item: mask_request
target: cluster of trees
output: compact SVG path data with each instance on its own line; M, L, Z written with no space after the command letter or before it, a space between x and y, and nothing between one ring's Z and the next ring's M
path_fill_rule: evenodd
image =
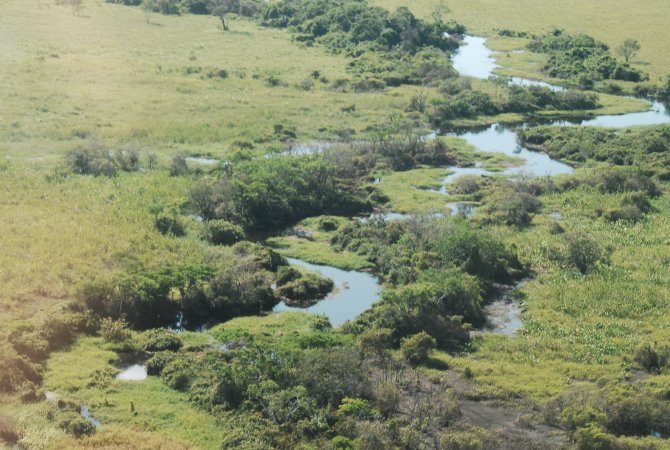
M571 35L557 29L543 36L538 37L527 46L532 51L549 54L549 59L545 69L549 76L557 78L570 79L578 82L580 86L589 87L595 81L612 79L637 82L649 79L647 75L629 66L628 60L635 50L635 46L630 43L621 47L621 52L626 62L622 62L612 56L607 45L587 35Z
M366 256L389 287L384 292L381 301L347 327L351 332L359 334L371 329L390 329L392 341L397 347L403 338L423 332L435 339L438 347L447 350L459 349L469 340L468 327L481 325L484 321L482 292L490 291L494 282L509 282L524 275L526 270L514 253L505 248L503 244L485 231L476 229L472 223L465 220L417 219L404 222L386 222L382 219L348 225L340 229L333 239L334 248L350 250Z
M304 445L326 448L379 450L399 447L419 450L429 444L449 439L456 427L464 434L469 428L457 424L461 414L457 400L440 381L422 382L423 376L411 367L416 364L425 362L430 356L436 341L425 333L418 333L403 340L400 353L391 352L393 341L389 330L377 329L367 331L356 338L333 330L320 318L314 317L302 331L271 337L240 335L234 329L218 328L213 331L222 341L235 334L237 341L221 350L212 347L157 349L151 352L147 365L149 374L158 377L169 387L184 392L192 403L220 419L226 428L221 448L300 448ZM178 340L178 335L162 332L163 336ZM474 444L479 438L471 436Z
M572 90L556 91L540 86L524 86L508 85L504 78L495 81L497 86L497 93L493 95L482 91L472 90L468 84L446 83L442 90L444 97L433 102L429 115L432 123L439 126L457 119L495 115L503 113L530 113L549 110L593 110L599 107L597 94Z
M392 13L383 8L370 6L367 1L355 0L285 0L268 4L262 13L263 24L275 27L288 27L294 34L296 41L323 45L335 52L342 52L352 58L351 65L353 72L369 83L377 85L424 84L434 84L445 78L454 77L458 74L451 67L447 54L458 47L458 39L445 36L445 31L457 36L465 32L464 26L453 23L445 23L440 20L429 22L415 17L407 7L401 7Z
M113 326L121 321L134 329L148 329L162 327L184 327L193 328L206 323L217 323L241 316L267 313L284 298L288 303L299 306L309 306L311 302L325 297L334 287L331 280L314 273L298 271L290 267L285 259L271 249L244 241L234 245L230 250L233 256L232 260L208 265L173 265L154 270L143 269L125 272L108 279L101 278L84 283L77 294L80 303L91 315L94 320L101 321L106 334L113 335L119 331Z
M574 165L579 165L589 162L605 162L613 165L643 168L645 172L657 175L661 179L666 180L670 179L670 126L659 126L644 130L628 129L621 131L605 129L597 127L553 127L543 126L519 130L518 135L521 143L526 146L540 150L548 154L553 158L562 160Z
M332 214L349 216L370 210L372 205L368 192L362 189L355 175L320 155L308 156L286 156L245 161L233 166L214 182L203 182L195 186L191 193L191 203L198 214L206 219L224 219L252 230L271 230L280 228L312 215Z

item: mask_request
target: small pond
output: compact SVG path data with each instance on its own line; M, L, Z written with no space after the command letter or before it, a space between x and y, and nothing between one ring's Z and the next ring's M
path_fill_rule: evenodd
M128 367L121 371L116 377L117 380L126 381L141 381L147 379L147 367L143 365L136 364Z

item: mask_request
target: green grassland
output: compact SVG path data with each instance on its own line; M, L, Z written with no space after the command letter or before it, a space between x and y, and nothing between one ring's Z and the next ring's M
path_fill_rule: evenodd
M518 336L511 338L489 334L474 343L475 352L449 359L455 366L472 368L484 395L531 398L543 401L576 383L584 381L596 382L599 378L622 383L633 376L632 352L640 342L667 342L669 332L670 305L667 250L670 221L668 200L664 197L655 202L658 213L637 224L609 224L597 219L593 211L618 204L619 196L602 194L588 190L544 196L544 213L536 217L534 226L525 231L511 233L509 229L499 229L499 233L516 246L524 257L531 261L538 276L523 287L524 328ZM560 212L562 226L567 230L586 230L601 243L613 248L611 265L585 277L566 270L550 259L560 238L549 233L550 212Z
M391 110L405 107L414 88L399 88L387 93L338 93L317 80L310 92L296 86L317 70L330 81L346 77L346 58L328 55L322 48L300 48L285 31L259 28L257 24L243 20L234 21L230 33L223 33L216 18L205 16L166 16L155 14L147 24L140 9L89 1L80 16L72 15L70 8L43 1L29 8L21 0L3 1L3 17L0 21L3 37L0 50L5 57L0 73L4 82L0 90L3 101L0 107L0 153L14 157L42 157L61 152L82 138L93 137L116 144L130 142L163 154L185 151L222 155L234 140L262 142L272 136L273 126L278 123L295 127L301 140L328 137L340 129L360 130L371 124L381 122ZM228 78L209 77L208 72L227 70ZM265 80L272 76L279 80L279 86L268 87ZM340 108L356 104L356 112L343 114Z
M449 12L442 13L445 17L454 19L465 25L471 34L488 36L496 34L497 30L505 29L535 33L544 33L555 28L561 28L571 33L583 33L588 34L608 44L611 48L615 48L625 39L630 37L638 40L642 47L640 53L631 62L635 67L650 73L653 81L666 77L670 71L670 55L666 50L670 45L670 39L665 32L670 16L670 6L662 0L652 0L641 4L632 0L604 0L596 2L586 2L579 0L568 0L560 2L548 2L544 0L456 0L449 1L437 0L421 0L409 2L401 0L375 0L371 3L392 9L401 6L408 6L416 15L428 17L445 5Z

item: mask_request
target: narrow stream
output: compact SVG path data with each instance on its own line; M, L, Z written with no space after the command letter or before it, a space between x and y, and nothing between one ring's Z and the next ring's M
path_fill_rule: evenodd
M326 277L332 279L335 284L335 290L327 298L308 308L300 308L290 307L282 302L274 308L273 312L296 311L304 311L312 313L325 315L334 327L338 326L349 320L353 320L360 314L371 307L375 302L379 300L380 286L376 277L366 273L354 271L346 271L332 267L312 264L297 259L287 258L290 264L303 267L312 271L317 272Z
M505 170L502 174L521 174L531 176L550 176L573 173L573 168L559 161L553 160L543 153L532 151L519 145L516 133L519 129L535 126L530 123L511 125L497 123L478 129L468 129L452 131L447 135L461 138L481 151L502 153L509 156L522 157L526 162L520 166ZM670 111L661 102L649 102L650 106L649 111L614 115L603 115L588 119L560 120L550 120L539 124L553 126L596 126L614 128L622 128L636 126L666 124L670 123ZM495 52L486 47L486 38L465 35L464 44L453 58L454 67L462 75L482 79L490 78L497 67L494 57ZM555 86L541 81L518 78L512 78L509 83L517 85L537 85L556 90L564 90L562 86ZM453 174L445 180L445 184L452 181L460 174ZM492 174L490 172L479 169L473 174Z

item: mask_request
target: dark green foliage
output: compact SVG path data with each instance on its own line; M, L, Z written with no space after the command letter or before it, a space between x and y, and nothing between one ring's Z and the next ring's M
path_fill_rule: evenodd
M0 345L0 392L11 394L18 391L27 385L40 383L42 380L42 371L40 367L33 363L26 357L18 354L15 349L5 344Z
M430 354L437 344L435 339L425 332L422 332L406 338L401 341L401 346L400 348L401 352L407 361L412 365L417 365L426 362Z
M458 46L458 39L445 38L443 33L462 34L466 30L460 25L440 21L428 22L417 18L404 6L392 13L383 8L369 6L366 1L354 0L283 0L266 5L262 13L263 24L275 27L289 27L294 33L296 40L311 45L320 43L336 53L344 53L353 58L351 65L353 72L361 77L354 89L359 91L382 88L386 85L396 86L402 84L433 84L442 79L456 76L445 53L455 50Z
M670 74L666 79L665 83L663 84L657 93L657 95L660 99L665 100L670 100Z
M184 224L178 212L172 209L167 209L156 214L154 223L156 228L161 234L166 235L181 236L185 235L185 229Z
M162 329L153 329L144 333L143 338L143 349L148 352L178 351L182 346L182 342L178 335L173 331Z
M634 361L644 368L646 371L654 373L666 368L670 367L670 346L666 345L652 345L648 343L645 343L636 348L634 355Z
M504 87L504 94L494 100L489 94L475 90L458 88L453 89L448 85L444 85L442 91L446 96L442 99L433 101L433 108L429 113L432 122L437 125L441 125L453 120L465 118L474 118L478 116L488 116L506 113L531 113L544 110L591 110L599 107L597 94L588 93L571 90L561 91L554 91L548 88L540 86L524 86L510 85Z
M332 291L334 287L333 281L318 274L312 273L302 274L297 278L282 284L277 290L278 294L285 298L286 303L292 306L308 307L322 299Z
M241 224L251 229L275 229L288 225L308 216L326 214L351 215L371 209L362 192L357 188L355 180L350 180L339 177L337 166L321 157L292 157L287 156L279 158L265 158L241 163L235 167L233 175L224 177L217 187L218 192L216 212L219 217Z
M239 226L224 220L213 220L205 223L202 235L203 238L212 244L217 245L232 245L239 241L243 240L245 236L243 229Z
M566 262L574 266L583 274L585 274L595 269L600 264L608 262L609 252L603 248L601 244L583 232L576 232L572 233L566 233L564 236L567 251L566 256Z
M235 244L233 248L237 257L247 259L254 263L259 265L263 269L272 272L277 272L281 267L289 265L288 264L287 260L274 250L263 246L244 241Z
M521 228L530 225L532 220L532 214L538 212L541 207L541 202L531 194L522 190L517 186L508 186L495 192L487 198L487 205L485 209L488 215L487 220L493 223L498 223Z
M586 35L570 35L560 30L555 30L545 35L537 38L528 46L530 50L549 54L548 65L544 68L550 77L578 80L580 76L593 81L612 79L637 82L645 80L649 77L626 64L616 60L611 54L607 46Z
M298 375L298 380L300 384L306 387L309 393L316 401L318 405L338 405L344 397L359 397L364 398L369 397L371 390L371 381L358 353L354 348L347 347L319 350L309 350L304 352L300 362L301 370Z
M99 326L99 335L107 342L122 342L130 338L130 333L127 327L129 325L123 320L114 320L106 317L101 320Z
M266 279L259 270L259 266L239 266L222 270L210 281L207 293L207 301L209 309L208 316L210 320L215 318L221 320L231 319L238 316L253 315L271 310L279 301L274 295Z
M79 301L96 316L126 320L131 327L142 329L175 325L180 312L186 310L191 313L187 306L198 302L203 296L204 282L213 278L213 270L207 266L174 266L155 271L148 270L122 274L110 280L97 279L86 283L80 287L78 294ZM179 292L179 298L172 297L175 291Z
M162 351L154 354L147 362L147 371L148 375L156 376L160 376L165 366L174 360L177 356L176 352L170 351Z
M533 127L519 131L519 139L523 145L541 150L547 153L553 158L562 160L574 165L590 161L605 162L614 165L631 166L644 169L647 173L656 173L662 177L670 163L670 126L662 125L643 129L610 130L597 127ZM619 192L635 190L649 190L651 196L656 190L646 181L647 186L631 189L631 180L625 183L630 186L621 186L621 181L612 180L620 187L613 187ZM634 184L640 184L643 174L637 175L638 181ZM627 173L626 178L632 178ZM606 186L608 190L614 189Z
M75 412L64 412L59 419L58 426L68 433L73 435L78 438L93 434L95 431L95 426L90 422Z

